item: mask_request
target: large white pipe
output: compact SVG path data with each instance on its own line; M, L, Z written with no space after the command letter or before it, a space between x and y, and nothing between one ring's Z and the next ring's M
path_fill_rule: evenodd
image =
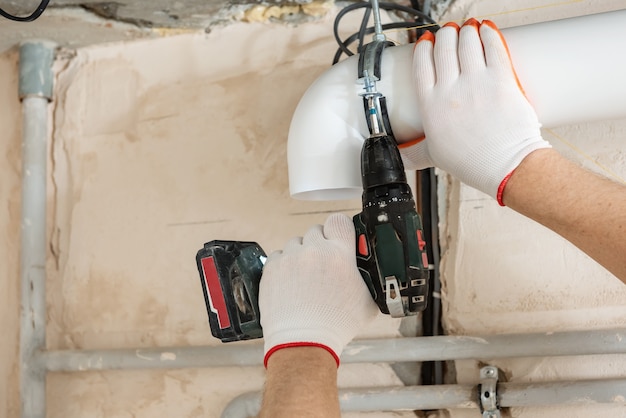
M548 127L626 117L626 53L626 10L611 12L511 28L503 30L519 78L544 127ZM363 140L368 134L361 96L362 86L356 83L358 58L352 57L328 69L314 82L303 96L294 114L289 132L288 153L290 192L294 198L309 200L329 200L359 197L362 189L360 175L360 151ZM423 136L422 125L415 98L411 74L412 44L385 49L381 70L381 81L377 83L377 89L386 96L391 125L397 140L402 142Z

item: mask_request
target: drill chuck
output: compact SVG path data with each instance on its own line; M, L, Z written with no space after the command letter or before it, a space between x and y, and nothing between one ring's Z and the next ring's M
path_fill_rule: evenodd
M373 188L382 186L385 187L392 184L406 184L407 182L403 164L394 138L388 135L380 135L368 138L363 145L361 156L361 168L363 189L365 193Z

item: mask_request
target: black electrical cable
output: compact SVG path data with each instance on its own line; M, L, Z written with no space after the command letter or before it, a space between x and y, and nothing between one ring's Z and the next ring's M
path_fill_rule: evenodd
M422 8L419 4L418 0L410 0L411 6L414 9L418 10L422 10Z
M362 19L361 24L359 31L358 42L358 47L357 51L360 53L362 49L364 43L364 39L366 34L367 26L371 13L371 8L366 8Z
M15 16L6 12L0 7L0 15L10 20L21 22L31 22L35 20L40 17L47 7L50 0L42 0L41 2L34 12L28 16L24 17Z
M431 184L430 191L431 217L430 221L431 225L431 247L433 264L434 286L431 290L432 302L432 323L433 333L435 336L444 334L441 320L442 316L441 308L442 304L441 298L440 263L439 220L437 184L437 179L434 168L429 168L429 175ZM437 360L434 364L434 375L433 380L435 385L440 385L444 383L444 362Z
M341 57L342 53L346 53L346 55L351 56L356 54L348 49L348 45L349 45L359 39L360 34L358 33L354 33L344 40L339 43L340 47L337 51L333 59L333 65L337 63ZM383 24L382 27L383 31L391 29L409 29L415 26L415 22L395 22L391 23ZM371 27L365 30L365 34L371 34L375 32L375 28Z
M337 63L343 54L351 56L359 52L362 48L365 35L370 34L375 32L374 28L367 28L367 23L369 19L371 10L371 2L359 2L347 6L338 13L334 21L333 30L334 37L339 47L333 60L333 64ZM410 29L419 26L424 26L423 31L427 27L432 28L434 32L439 28L436 22L426 14L417 9L393 3L382 2L378 4L381 10L401 12L413 17L413 21L398 22L382 25L383 30L392 29ZM339 25L342 18L348 13L362 8L366 10L362 19L359 31L350 35L347 39L342 40L339 35ZM349 49L349 45L358 40L359 41L355 52Z
M437 188L437 179L433 168L420 171L419 175L421 195L421 205L425 239L427 243L427 256L433 267L429 279L429 295L427 308L423 313L423 336L435 336L444 334L441 324L441 300L440 296L441 286L439 270L440 264L440 249L439 242ZM443 384L443 369L444 363L440 361L422 362L421 379L422 385L432 385Z

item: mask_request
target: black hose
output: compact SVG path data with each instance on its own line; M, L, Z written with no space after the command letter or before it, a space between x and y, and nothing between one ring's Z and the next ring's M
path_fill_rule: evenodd
M429 292L427 308L422 314L423 336L434 336L442 334L441 321L441 300L440 296L441 286L439 274L439 257L440 251L438 238L439 234L438 226L437 183L434 168L419 171L422 217L425 239L427 243L427 256L433 268L429 277ZM421 384L426 385L443 384L443 362L422 362L421 379Z
M41 2L34 12L28 16L24 17L15 16L6 12L0 7L0 15L10 20L21 22L31 22L35 20L40 17L47 7L50 0L42 0Z
M333 65L338 62L343 54L350 56L360 52L362 49L365 35L376 32L373 27L367 27L371 12L371 2L359 2L347 6L338 13L335 19L333 27L333 35L339 47L333 59ZM394 29L409 29L417 27L424 26L423 31L429 26L434 32L439 28L436 22L426 14L417 9L393 3L385 2L381 2L378 7L383 10L400 12L405 13L414 18L414 20L402 22L389 23L381 26L383 30ZM342 40L339 35L339 25L343 17L348 13L363 8L366 10L363 16L360 27L358 32L351 34L347 39ZM358 41L356 51L350 50L349 46L356 41Z

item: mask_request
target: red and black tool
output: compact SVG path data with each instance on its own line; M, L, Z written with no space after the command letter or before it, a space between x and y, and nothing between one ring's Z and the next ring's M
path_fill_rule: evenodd
M210 325L213 336L225 342L253 339L262 337L262 333L258 303L258 290L263 267L266 257L265 253L257 243L252 242L220 241L216 240L205 244L203 248L198 251L196 258L205 300Z

